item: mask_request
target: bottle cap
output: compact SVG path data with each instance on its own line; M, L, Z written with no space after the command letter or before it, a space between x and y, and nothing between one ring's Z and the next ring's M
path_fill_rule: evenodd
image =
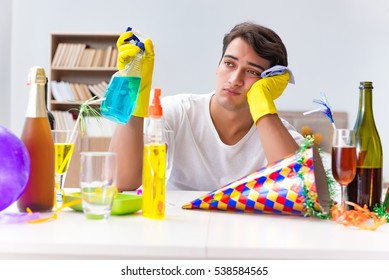
M373 83L370 81L362 81L364 82L360 82L360 84L359 88L361 89L365 88L369 89L373 89Z
M148 109L148 113L150 117L160 117L164 114L163 113L162 107L160 102L161 90L160 88L155 88L154 91L154 96L152 102L149 107Z
M28 75L28 80L27 84L29 85L33 83L38 84L42 84L43 86L46 82L46 76L44 68L39 66L35 66L31 68L30 69Z
M142 50L140 51L145 51L144 43L141 41L146 39L145 35L139 32L134 30L130 27L127 27L126 32L131 31L133 32L133 35L129 38L124 41L127 42L128 42L133 44L137 46Z

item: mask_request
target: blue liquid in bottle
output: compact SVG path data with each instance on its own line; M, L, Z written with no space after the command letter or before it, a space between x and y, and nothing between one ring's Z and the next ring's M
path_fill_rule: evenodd
M136 102L139 90L141 78L133 76L114 76L110 82L107 88L105 95L105 99L101 104L100 111L103 116L108 119L117 123L123 124L127 123L133 112Z

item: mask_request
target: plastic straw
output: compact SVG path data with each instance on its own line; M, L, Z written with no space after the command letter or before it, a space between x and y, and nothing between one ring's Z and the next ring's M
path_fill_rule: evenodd
M89 99L82 104L80 106L80 110L75 124L70 138L70 143L74 143L75 139L76 131L78 126L83 119L85 114L89 116L89 112L93 110L96 111L93 109L91 109L90 105L98 103L104 100L105 100L105 98L95 99L95 97L94 97L90 99Z

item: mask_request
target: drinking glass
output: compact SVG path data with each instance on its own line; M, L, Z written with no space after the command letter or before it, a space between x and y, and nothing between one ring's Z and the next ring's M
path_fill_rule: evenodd
M354 178L356 174L356 162L357 164L356 147L355 134L354 130L348 129L334 129L332 143L332 173L335 179L339 184L341 188L341 205L345 207L346 196L347 194L346 189L348 185Z
M112 152L81 152L80 162L81 162L80 180L82 203L83 211L88 219L92 219L107 220L111 213L114 196L116 195L117 191L116 187L117 165L117 154Z
M78 130L53 130L52 134L55 147L55 192L56 196L54 204L56 208L62 207L62 199L64 194L63 187L65 180L67 172L74 150L75 144L78 134Z

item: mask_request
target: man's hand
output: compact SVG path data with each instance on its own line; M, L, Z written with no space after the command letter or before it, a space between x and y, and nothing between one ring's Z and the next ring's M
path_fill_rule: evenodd
M273 76L263 78L254 83L250 89L247 94L247 98L251 114L253 118L255 125L259 119L263 116L269 114L277 114L277 110L274 103L274 100L281 96L287 85L290 79L289 71L285 71L285 73Z
M152 83L152 79L154 64L154 47L151 39L147 39L144 41L145 51L143 56L142 67L142 74L138 98L132 116L144 117L143 118L148 116L148 109L150 94ZM131 30L120 35L117 41L118 55L117 66L119 70L123 70L128 63L133 59L135 55L141 51L139 47L133 44L126 42L126 40L132 37L133 33Z

